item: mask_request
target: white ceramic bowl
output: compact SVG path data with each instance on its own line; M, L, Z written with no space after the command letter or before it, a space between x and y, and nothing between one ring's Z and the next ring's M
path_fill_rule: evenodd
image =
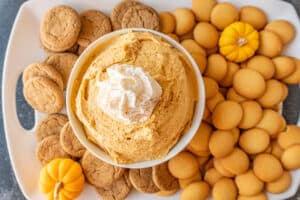
M87 150L100 159L110 164L122 167L129 168L142 168L154 166L164 162L175 156L177 154L184 149L191 140L195 134L201 122L205 104L205 91L203 82L202 77L197 65L189 53L177 42L166 35L152 30L140 28L134 28L132 29L124 29L112 32L101 37L91 44L81 55L78 59L74 66L69 79L67 90L66 101L68 117L75 134L79 140L85 147ZM88 140L84 131L81 122L77 118L71 106L71 92L75 78L76 79L79 70L87 59L95 49L99 45L105 41L115 36L124 34L129 32L127 31L144 32L149 32L153 34L161 37L171 44L177 49L181 52L184 53L191 63L195 72L197 79L199 99L196 104L193 118L191 126L189 130L181 137L177 143L169 152L164 158L156 160L152 160L127 164L123 164L117 163L113 160L100 148L92 142Z

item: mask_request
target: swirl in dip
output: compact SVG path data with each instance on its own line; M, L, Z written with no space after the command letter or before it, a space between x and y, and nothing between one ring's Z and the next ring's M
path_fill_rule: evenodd
M191 64L185 56L171 45L158 36L145 32L128 32L128 33L114 37L97 47L83 66L77 76L72 91L72 107L77 117L82 124L88 138L100 147L114 160L119 163L130 163L163 158L176 143L189 127L193 116L195 103L198 99L196 79Z

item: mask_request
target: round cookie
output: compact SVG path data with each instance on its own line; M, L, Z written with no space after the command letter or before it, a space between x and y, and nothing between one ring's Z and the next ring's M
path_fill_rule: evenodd
M239 195L237 199L238 200L268 200L268 198L265 193L262 192L258 194L253 196L249 196Z
M229 131L214 131L211 136L209 142L209 149L211 153L214 157L219 158L229 155L234 149L235 142L234 139L233 134Z
M160 14L159 12L160 24L160 31L164 33L170 33L174 32L176 24L175 21L175 17L169 12L161 12Z
M274 156L272 154L264 153L265 154L260 154L255 157L253 163L253 170L256 176L261 180L265 182L271 182L276 180L281 177L283 173L283 169L281 164L279 160Z
M298 144L300 145L300 127L299 127L295 125L288 125L285 131L280 133L277 140L278 142L278 143L282 149L286 149L290 147L291 146Z
M210 19L212 24L216 26L219 30L223 30L226 27L234 22L239 20L239 14L237 8L232 4L228 2L224 2L222 3L218 3L213 9L211 13L211 17Z
M125 172L125 169L111 165L97 158L87 151L86 151L83 156L81 160L81 164L85 177L88 181L91 184L95 186L100 188L109 186L114 183L113 182L122 177Z
M168 168L170 172L174 177L182 179L186 179L191 177L195 174L196 174L199 169L198 170L198 165L197 160L191 153L187 152L182 152L178 154L170 160L168 162Z
M213 7L217 4L216 0L192 0L192 11L193 11L195 15L197 20L200 21L210 22L210 18Z
M258 72L263 76L265 80L271 79L273 76L275 72L275 65L273 61L269 58L265 56L260 55L256 55L248 60L246 67L250 69L254 70Z
M179 186L178 181L176 178L171 175L168 169L168 165L166 161L165 163L152 167L152 179L156 186L161 190L165 191L169 191L178 190Z
M264 27L267 23L267 17L263 10L257 7L251 6L244 6L240 8L240 21L245 22L250 24L257 30L263 29Z
M289 170L294 170L300 168L300 158L299 160L300 154L300 145L296 144L298 145L294 145L286 149L283 153L281 157L281 160L284 167Z
M212 114L212 119L213 125L217 128L221 130L229 130L235 128L240 122L242 120L243 112L242 108L240 104L233 101L223 101L216 106L213 113Z
M281 53L283 48L283 44L279 36L275 33L268 31L264 30L260 32L260 47L259 47L257 52L258 54L266 56L272 58L277 56Z
M41 42L45 48L51 51L56 52L62 52L72 47L76 42L81 28L81 24L79 15L73 8L66 6L60 5L62 6L57 6L47 11L42 20L40 28L40 38Z
M203 79L205 90L205 95L206 99L209 99L214 97L218 93L219 89L218 83L213 79L208 77L203 77Z
M263 191L264 187L264 182L257 178L252 170L250 170L245 173L237 176L235 178L235 182L236 184L240 195L252 196L257 194Z
M234 77L233 78L233 87L238 94L249 99L254 99L258 98L264 94L266 86L264 79L262 75L256 71L252 70L253 69L244 68L235 73Z
M225 78L226 74L227 74L228 68L226 60L222 55L218 54L212 54L214 55L210 55L208 58L207 66L205 72L205 76L209 77L217 81L218 82Z
M199 181L199 182L192 183L185 188L183 190L181 194L181 200L198 200L207 199L209 195L210 189L209 185L205 182L203 182Z
M290 187L291 183L291 176L289 172L288 171L284 171L282 176L278 179L272 182L267 183L266 186L266 191L271 192L269 193L277 194L281 193L285 191Z
M143 168L141 169L130 169L129 172L129 178L134 188L138 191L146 193L155 193L159 191L159 189L154 183L152 179L152 168Z
M52 135L60 135L60 132L63 127L68 121L68 119L66 115L62 114L52 114L50 115L49 115L40 122L39 123L35 132L37 141L38 142L42 141L45 138Z
M296 31L294 26L289 22L285 20L275 20L266 25L265 30L270 31L275 33L279 36L283 43L284 44L286 44L290 42L294 39L296 35Z
M195 18L193 13L190 9L184 8L178 8L173 11L173 14L175 18L176 24L175 29L175 33L178 35L182 35L187 33L191 31L193 28L195 24Z
M212 195L214 200L236 200L238 192L235 184L233 180L231 179L225 178L223 178L214 184L212 191Z
M248 100L248 99L238 94L234 89L235 88L230 88L227 92L226 96L227 100L235 101L236 102L241 103Z
M112 11L111 15L111 19L112 25L114 30L121 29L122 27L121 22L122 24L122 20L124 16L124 15L128 9L129 8L136 5L140 5L141 4L134 0L124 0L117 4Z
M200 169L196 174L189 178L185 179L178 179L178 180L180 187L180 188L184 189L185 188L192 183L197 181L201 181L202 179Z
M27 66L23 72L22 76L23 84L30 79L34 77L43 77L47 78L51 80L57 84L62 91L63 89L63 80L61 75L56 69L49 65L45 63L39 62L31 64L28 66Z
M78 57L77 55L70 53L57 53L53 54L49 54L45 60L44 62L54 67L62 76L64 84L64 90L67 86L69 76L74 65Z
M241 134L239 141L239 144L240 146L246 153L251 154L256 154L264 152L268 147L270 143L270 137L268 133L264 130L263 129L253 128L254 129L249 129Z
M112 31L112 28L110 20L105 14L100 11L96 10L87 10L80 14L81 25L82 25L80 33L78 39L77 43L81 46L86 47L91 43L103 35Z
M217 47L218 42L219 38L219 34L217 30L214 26L209 23L203 22L201 22L197 24L194 29L194 37L195 41L203 47L209 49Z
M206 50L198 44L195 40L191 39L187 39L182 41L181 40L181 45L190 53L200 54L204 56L206 56Z
M216 182L222 178L224 177L214 168L211 168L205 171L204 180L211 186L213 186Z
M218 104L224 101L225 100L223 96L219 91L216 95L206 101L206 104L209 110L209 111L213 112L215 108L217 105Z
M144 5L138 4L139 5L135 5L128 8L123 17L121 24L122 28L144 28L151 29L159 31L160 25L159 21L159 17L155 10L152 8Z
M271 150L272 155L273 155L279 159L281 159L282 154L284 150L281 148L277 141L278 140L274 140L274 142L273 140L271 144L272 146L272 152Z
M283 79L283 82L287 84L296 84L300 83L300 60L296 58L294 58L294 60L296 64L296 68L295 72L294 72L290 75L287 77Z
M284 88L282 87L282 83L274 79L271 79L266 81L266 89L264 94L256 100L260 103L260 104L262 107L267 108L271 108L280 103L284 94Z
M85 147L81 144L75 135L69 122L67 122L63 127L61 130L60 135L60 141L61 145L65 152L66 152L72 156L74 157L81 158L85 152L86 151Z
M244 173L248 170L250 163L249 164L249 159L246 153L240 149L238 148L234 148L233 152L227 156L220 159L221 164L225 169L234 174L237 175Z
M224 78L220 81L219 82L220 85L224 87L228 87L232 86L234 74L240 69L239 65L236 63L231 62L227 62L227 72Z
M292 58L285 56L280 56L273 58L273 61L275 65L275 73L274 78L277 79L283 79L287 77L293 73L296 69L296 64Z
M281 128L282 124L282 118L283 118L280 113L277 112L270 109L265 109L263 112L263 116L259 123L255 126L258 128L260 128L265 130L269 133L271 137L276 137L278 134Z
M24 96L27 103L31 105L31 107L40 112L49 114L54 113L60 112L62 109L64 105L64 98L62 90L59 87L56 83L49 79L44 77L34 77L29 80L24 84L23 91Z
M234 177L235 175L226 169L225 169L220 160L220 159L213 158L213 166L210 168L214 167L222 176L227 177Z
M193 58L195 61L202 75L206 69L207 65L207 61L206 56L203 55L199 53L190 53Z
M38 159L42 165L45 165L52 160L56 158L70 158L70 157L62 148L59 142L59 136L57 135L52 135L45 138L39 143L38 144L36 150L36 154Z
M187 149L193 153L198 156L201 156L201 152L208 152L209 150L209 140L211 135L212 129L212 127L208 124L204 122L202 122L197 132L189 144L188 143Z
M168 33L167 35L177 42L181 41L180 40L179 38L176 34L170 33Z
M243 116L241 121L238 126L242 129L248 129L256 126L262 118L263 116L263 111L260 105L255 101L245 101L241 103L241 104L243 111Z
M101 197L106 200L124 200L128 195L132 189L132 185L129 179L129 176L127 171L123 176L112 183L112 185L105 187L101 188L97 187L96 190Z

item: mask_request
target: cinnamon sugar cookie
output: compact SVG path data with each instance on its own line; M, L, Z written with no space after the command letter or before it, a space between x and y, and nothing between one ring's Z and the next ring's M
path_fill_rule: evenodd
M63 90L63 80L61 75L56 69L49 65L45 63L39 62L31 64L28 66L27 66L23 72L22 78L23 82L23 84L30 79L34 77L45 77L50 79L53 81Z
M125 13L123 17L121 25L122 25L122 28L144 28L151 29L159 31L160 25L159 21L159 17L155 10L153 8L143 5L134 5L136 6L129 7Z
M155 193L159 191L159 189L155 184L152 179L152 168L144 168L140 169L130 169L129 172L129 178L132 184L135 189L141 192L148 193Z
M44 16L41 23L40 30L40 39L43 46L47 49L54 52L62 52L72 47L76 42L81 28L81 24L79 15L73 8L66 6L60 5L62 6L57 6L49 10Z
M100 11L96 10L88 10L80 14L81 24L82 26L77 43L81 46L86 47L91 43L103 35L112 31L112 28L110 20L105 14Z
M172 176L168 169L168 165L167 162L153 167L152 168L152 179L155 184L160 190L167 191L176 190L179 188L178 181L175 177Z
M124 200L128 195L132 189L132 185L129 179L129 176L127 171L122 177L118 179L109 186L101 188L96 188L96 189L98 193L102 198L104 200Z
M63 127L61 130L60 135L60 142L63 149L69 154L74 157L82 157L86 150L85 148L79 141L76 137L69 122L67 122Z
M37 145L36 152L37 157L40 162L44 165L56 158L70 158L70 157L62 148L59 141L59 136L57 135L53 135L44 139Z
M68 121L68 119L66 115L62 114L52 114L50 115L49 115L40 122L36 130L36 138L38 142L42 141L45 138L52 135L59 135L62 128Z
M61 111L64 105L64 98L62 90L59 87L56 83L49 79L44 77L34 77L29 80L24 84L23 91L24 96L26 100L34 109L39 111L40 112L49 114L59 112Z
M45 63L52 65L53 67L57 69L57 70L62 76L64 84L64 89L66 88L69 76L74 64L76 61L78 57L78 56L72 53L57 53L53 54L49 54L45 60Z
M125 172L126 170L123 168L117 167L109 164L97 158L87 151L86 151L83 156L81 161L81 165L83 169L83 171L88 182L97 187L105 187L109 186L115 181L121 177Z

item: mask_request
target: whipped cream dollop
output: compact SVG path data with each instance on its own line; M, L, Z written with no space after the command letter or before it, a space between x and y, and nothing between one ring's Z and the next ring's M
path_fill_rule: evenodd
M97 99L100 107L102 111L114 119L123 123L128 124L145 121L149 119L156 105L160 99L162 94L162 89L158 82L154 79L146 72L140 67L136 67L126 64L118 64L110 66L106 71L109 78L98 83L99 89Z

